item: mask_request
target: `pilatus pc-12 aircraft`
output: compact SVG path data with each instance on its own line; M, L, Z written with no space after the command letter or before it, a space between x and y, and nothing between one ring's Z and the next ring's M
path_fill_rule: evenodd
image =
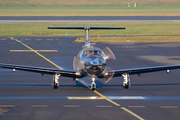
M106 66L106 61L109 59L115 59L115 57L112 51L107 47L103 50L100 49L96 47L93 47L93 44L90 44L89 37L89 30L98 29L125 29L125 27L91 27L87 25L84 27L48 27L48 29L84 29L85 31L85 45L84 45L82 50L78 53L77 57L74 57L73 66L74 70L64 70L52 68L47 68L30 66L18 65L6 64L0 63L0 67L2 68L6 68L13 69L14 72L16 70L15 69L27 71L31 72L35 72L43 74L48 74L53 75L53 80L52 85L54 89L57 89L59 85L59 77L61 76L65 77L69 77L75 80L79 78L87 77L92 79L92 82L89 84L85 81L81 79L78 80L89 86L92 90L96 90L96 84L95 79L98 78L104 78L106 84L111 78L116 77L123 76L124 78L123 85L126 90L130 85L130 79L129 75L133 75L135 74L139 75L143 73L153 72L166 70L168 73L170 69L176 69L180 68L180 65L159 66L152 67L134 68L127 69L113 70L108 70Z

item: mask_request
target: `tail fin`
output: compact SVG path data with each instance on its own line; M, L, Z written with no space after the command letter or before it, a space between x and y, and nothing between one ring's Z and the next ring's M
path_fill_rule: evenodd
M85 27L48 27L48 29L84 29L85 31L85 45L87 45L88 46L90 42L89 37L89 30L92 29L127 29L124 27L91 27L88 25L83 26Z

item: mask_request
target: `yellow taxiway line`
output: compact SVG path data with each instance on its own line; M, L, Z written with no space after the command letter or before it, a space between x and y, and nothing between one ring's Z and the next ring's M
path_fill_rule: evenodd
M27 45L16 39L13 39L19 43L21 43L21 44L29 49L34 52L41 57L52 64L56 67L60 69L63 69L51 61L47 58L42 55L43 54L38 53L38 52Z
M15 107L15 105L0 105L0 107Z
M161 108L178 108L178 106L161 106Z
M46 105L31 105L31 107L39 108L43 108L48 106Z
M79 107L79 105L65 105L62 107Z
M119 107L125 111L132 115L140 120L145 120L139 116L131 111L127 109L124 107L120 107L121 105L111 100L97 91L95 89L94 92L100 96L104 99L105 99L111 103ZM49 62L55 66L60 69L62 69L62 68L51 61L36 51L27 45L18 40L13 38L12 36L11 39L13 39L18 42L22 44L24 46L31 50L41 57L45 59L45 60ZM66 107L70 107L68 106L63 106ZM76 106L74 107L78 107L80 106ZM74 106L69 106L72 107Z
M122 107L120 108L134 116L140 120L144 120L144 119L133 112L124 107Z
M35 52L33 51L40 52L59 52L56 50L33 50L35 51L29 50L10 50L10 52Z
M111 100L97 91L95 89L94 92L100 96L108 101L113 104L117 106L121 106L121 105Z

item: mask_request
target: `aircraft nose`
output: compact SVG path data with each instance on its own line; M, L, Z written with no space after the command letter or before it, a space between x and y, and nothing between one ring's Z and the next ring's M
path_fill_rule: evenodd
M99 62L94 60L94 61L91 62L91 65L95 66L99 65Z

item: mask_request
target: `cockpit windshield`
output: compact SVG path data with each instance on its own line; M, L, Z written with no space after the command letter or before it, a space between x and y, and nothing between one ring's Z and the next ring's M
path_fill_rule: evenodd
M92 47L88 48L87 48L82 51L80 55L80 58L86 58L84 57L93 56L91 55L96 56L100 56L104 58L105 56L104 52L98 48Z

